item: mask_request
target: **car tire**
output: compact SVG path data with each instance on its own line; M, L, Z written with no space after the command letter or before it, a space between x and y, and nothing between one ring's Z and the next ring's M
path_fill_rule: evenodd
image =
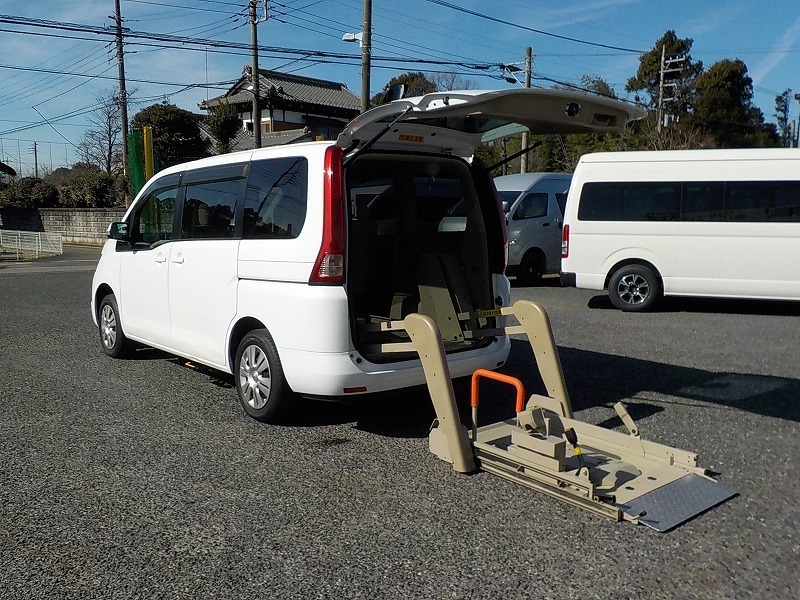
M235 357L235 376L238 395L243 408L250 417L261 422L274 423L286 417L289 391L275 344L266 329L259 329L247 333L238 346Z
M108 294L102 300L98 312L98 326L101 345L104 352L109 356L116 358L123 358L129 354L132 347L130 340L126 337L122 328L118 306L114 294Z
M609 282L608 291L609 297L614 306L624 311L635 312L641 312L650 309L660 296L661 292L661 286L659 280L651 269L637 264L623 266L615 271Z
M540 284L543 275L544 267L544 257L539 253L535 251L528 251L523 257L520 263L517 273L517 279L519 283L525 286L535 286Z

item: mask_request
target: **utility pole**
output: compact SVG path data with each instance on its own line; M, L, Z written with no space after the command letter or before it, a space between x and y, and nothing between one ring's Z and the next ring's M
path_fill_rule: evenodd
M38 152L37 143L38 142L34 141L32 151L34 158L35 173L34 174L37 179L39 178L38 161Z
M127 179L128 173L128 159L127 142L128 126L127 99L124 64L123 41L122 20L119 0L115 0L115 7L116 39L118 68L119 88L120 118L121 127L123 174Z
M658 124L657 131L660 133L662 129L663 115L662 111L663 101L664 74L665 68L665 45L662 45L662 50L661 55L659 72L660 72L659 92L658 105Z
M251 31L251 82L253 95L252 108L252 116L254 139L254 144L256 148L261 148L261 114L259 104L260 97L259 82L258 52L257 29L258 21L256 13L257 0L250 0L249 7L249 11Z
M525 88L530 88L531 84L532 58L532 47L526 47L525 66ZM528 152L526 152L521 156L520 171L522 173L528 173ZM529 144L529 133L526 131L522 133L521 149L525 149Z
M361 90L361 111L362 113L368 110L370 106L370 81L371 59L371 34L372 0L363 0L363 21L361 45L362 57Z
M658 115L659 119L658 126L658 132L661 132L664 122L663 106L665 102L674 101L678 100L677 92L678 82L674 81L665 81L665 75L671 73L680 73L683 69L683 64L688 57L683 56L667 59L665 52L665 46L662 45L662 50L660 68L660 74L658 108ZM665 97L664 87L672 88L669 97Z
M795 142L794 146L800 148L800 114L798 117L798 125L794 133L796 137L792 137ZM800 93L794 93L794 98L797 102L800 107Z

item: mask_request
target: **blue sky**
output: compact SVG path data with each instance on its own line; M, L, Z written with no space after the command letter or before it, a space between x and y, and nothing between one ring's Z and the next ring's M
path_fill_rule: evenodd
M800 92L800 3L796 0L655 1L651 0L495 0L491 1L373 0L373 46L372 93L378 92L390 78L405 71L454 72L483 89L518 86L504 80L498 64L523 64L526 46L534 48L534 84L549 88L553 81L577 83L584 74L602 76L624 98L626 80L637 71L639 52L648 51L667 29L674 29L679 37L694 39L692 57L708 66L725 57L744 61L754 82L754 103L773 121L774 97L787 88ZM99 97L116 89L117 64L114 45L106 35L0 22L0 159L28 173L33 170L33 143L37 142L40 166L47 170L75 161L74 145L91 125L87 115ZM259 44L283 50L260 53L260 67L343 82L358 95L360 90L360 52L358 46L340 41L343 33L361 30L363 0L270 0L270 18L258 26ZM247 51L215 48L157 47L131 42L126 45L125 65L129 91L134 91L129 115L162 99L196 112L198 102L222 93L250 61ZM250 34L245 17L247 0L120 0L125 25L134 32L160 33L249 44ZM0 0L0 15L99 27L113 26L114 0L30 1ZM285 50L320 51L348 56L321 58ZM797 118L798 104L792 101L791 118ZM446 64L426 64L417 60L431 60Z

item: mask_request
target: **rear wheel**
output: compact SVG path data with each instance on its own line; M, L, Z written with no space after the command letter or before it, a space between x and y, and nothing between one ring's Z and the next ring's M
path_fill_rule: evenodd
M540 284L544 271L544 257L538 252L531 250L526 253L521 261L517 275L517 279L522 285L529 286L534 286Z
M639 312L649 310L661 294L660 282L651 269L641 265L633 264L621 267L611 277L608 288L608 293L611 301L618 308L625 311Z
M236 352L235 369L237 392L245 412L254 419L264 422L276 422L286 414L288 385L286 384L278 354L274 343L266 329L250 331L242 340Z
M122 358L127 355L130 351L132 344L125 335L120 322L118 306L114 294L108 294L102 300L100 305L98 314L99 332L101 345L105 353L110 356L116 358Z

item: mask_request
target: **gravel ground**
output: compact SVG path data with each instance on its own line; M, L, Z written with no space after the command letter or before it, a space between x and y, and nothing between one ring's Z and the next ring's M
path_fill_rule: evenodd
M248 419L238 405L231 378L183 367L171 356L144 349L132 360L114 361L103 356L88 311L91 271L59 269L57 260L51 269L0 271L0 598L743 598L800 598L800 452L797 441L800 418L800 305L692 300L665 302L658 312L635 316L610 309L608 301L587 291L545 287L513 289L515 297L540 300L549 311L577 418L617 428L612 403L623 399L645 438L697 452L739 496L665 535L626 523L613 523L485 473L461 476L427 451L427 433L434 413L424 392L395 394L352 405L303 401L296 417L284 426L263 425ZM506 372L522 377L531 393L540 386L526 341L515 340ZM512 401L488 401L481 420L508 418Z

